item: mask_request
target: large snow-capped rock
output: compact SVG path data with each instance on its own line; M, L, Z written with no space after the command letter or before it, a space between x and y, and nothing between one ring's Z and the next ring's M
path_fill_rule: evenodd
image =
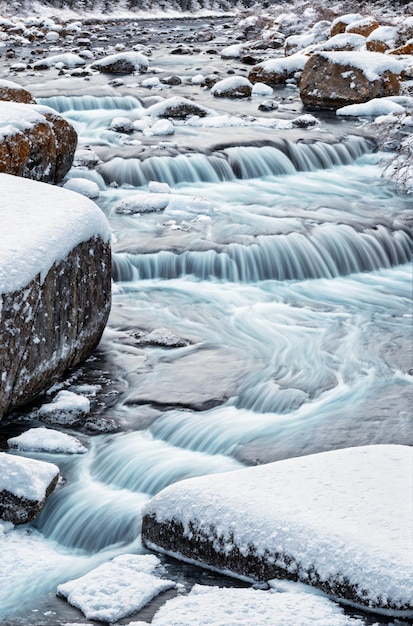
M327 51L314 54L307 61L301 75L300 84L300 97L305 106L317 109L336 109L342 106L364 102L374 98L398 95L400 88L399 78L404 66L400 61L383 54L365 51Z
M7 101L0 101L0 172L33 179L40 181L58 183L63 179L72 164L77 142L77 134L72 126L52 109L38 105Z
M413 486L413 449L407 446L379 445L332 451L253 467L223 474L185 480L169 486L149 501L144 511L142 539L146 546L192 562L254 580L281 578L302 582L318 588L336 598L379 611L403 611L413 613L413 502L411 497Z
M62 374L64 370L84 360L96 346L103 331L109 313L111 288L110 233L107 221L100 209L90 200L73 192L27 179L0 174L2 228L0 234L0 369L2 376L0 391L0 418L8 411L33 399L35 395L49 387L53 378Z
M59 476L59 469L55 464L0 452L0 519L16 524L22 524L30 521L39 513L47 498L56 486Z
M29 104L35 104L35 101L30 92L25 89L18 84L14 82L4 79L0 79L0 101L9 101L22 103Z

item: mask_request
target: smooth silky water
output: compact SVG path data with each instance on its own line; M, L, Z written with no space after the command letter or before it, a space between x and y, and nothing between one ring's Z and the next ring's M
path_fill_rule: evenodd
M33 559L26 571L15 567L13 552L4 555L7 574L0 587L0 624L15 626L92 623L54 595L57 584L81 574L119 553L144 551L140 543L141 510L147 500L165 486L188 477L229 471L249 465L344 447L374 443L412 444L411 281L411 239L408 227L411 201L382 176L384 155L374 154L370 140L355 135L353 126L346 135L342 122L333 141L323 141L308 130L303 141L294 141L289 133L271 131L275 138L249 146L232 144L188 154L182 150L153 152L148 158L107 128L113 116L141 117L143 107L141 97L67 95L41 99L72 121L80 134L80 147L91 145L105 160L92 170L74 168L68 176L93 179L100 186L99 204L111 223L113 234L113 306L109 323L96 354L66 380L69 387L104 380L103 389L93 404L96 415L115 424L114 431L94 435L82 428L81 435L90 451L77 457L37 454L31 456L57 462L64 478L34 523L14 532L30 534L33 544ZM148 189L151 180L170 184L169 202L163 212L122 214L115 210L120 202ZM241 584L164 557L167 573L190 588L194 581L227 584ZM153 331L172 333L177 340L168 346L144 340ZM182 123L175 128L178 145L189 129ZM149 620L157 602L138 617ZM24 422L39 424L30 412ZM382 623L365 615L366 624Z

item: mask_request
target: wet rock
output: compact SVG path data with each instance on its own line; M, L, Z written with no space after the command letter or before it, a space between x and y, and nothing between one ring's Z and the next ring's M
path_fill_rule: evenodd
M178 85L182 83L182 81L180 77L176 75L170 75L172 76L165 77L160 79L160 82L164 84L171 85Z
M0 519L10 522L16 525L27 523L34 519L44 505L47 498L56 487L59 476L59 469L56 465L41 461L0 452Z
M178 348L187 346L191 344L191 342L165 328L160 328L154 330L149 333L139 332L135 334L135 336L140 344L151 346L167 348Z
M273 100L267 100L263 102L258 106L259 110L263 111L267 111L276 110L279 108L279 104L277 101Z
M323 52L315 54L309 58L302 73L300 83L300 96L305 106L316 109L334 109L351 104L357 104L376 98L397 95L400 89L399 77L403 67L401 63L381 54L370 52Z

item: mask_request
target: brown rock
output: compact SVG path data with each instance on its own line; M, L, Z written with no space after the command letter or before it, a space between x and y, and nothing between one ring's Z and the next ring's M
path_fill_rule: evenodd
M412 55L413 53L413 39L409 40L407 43L397 48L390 51L390 54L395 55Z
M30 92L25 89L19 85L10 81L0 80L0 101L9 101L27 104L35 104L35 101Z
M249 73L248 78L252 83L261 82L273 86L284 84L287 79L295 78L297 73L303 70L307 60L305 55L299 53L297 54L260 63L253 67Z
M361 14L357 14L346 14L339 17L334 20L331 25L330 36L333 36L345 32L348 25L355 21L359 19L363 19L363 16Z
M58 183L63 179L72 164L77 142L77 135L73 127L56 113L27 104L9 102L3 105L0 101L0 130L3 125L14 128L12 132L8 131L0 142L0 172L11 174L40 181Z
M372 17L366 17L366 18L354 21L349 24L346 28L345 32L349 33L358 34L367 37L376 29L379 27L379 23Z
M390 48L386 42L378 40L367 40L366 43L366 49L371 52L382 53L384 53L390 49Z
M399 77L403 68L402 64L395 62L383 63L383 56L375 53L341 52L324 52L313 55L309 58L302 73L300 83L300 96L305 106L316 109L334 109L351 104L362 103L374 98L384 97L398 94L400 88ZM367 59L366 54L370 55Z

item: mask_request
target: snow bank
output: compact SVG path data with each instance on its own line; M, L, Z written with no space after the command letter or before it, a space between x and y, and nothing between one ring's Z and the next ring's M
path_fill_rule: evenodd
M87 448L76 438L68 434L55 430L41 427L39 428L32 428L18 436L8 439L8 443L9 447L22 451L59 453L72 454L78 454L87 452Z
M42 461L12 455L4 452L0 452L0 493L5 490L18 498L23 498L27 500L41 502L46 496L46 492L48 487L59 474L59 469L56 465Z
M340 450L287 460L225 474L182 481L163 490L147 504L143 522L142 537L147 547L158 548L179 558L188 559L250 578L286 578L305 582L339 598L377 610L405 610L413 616L413 502L411 497L413 486L413 449L407 446L379 445Z
M135 555L127 554L115 558L111 561L103 564L80 578L57 586L57 594L66 597L69 603L81 610L87 618L108 622L113 622L138 611L157 595L162 592L175 586L173 581L158 578L153 572L160 563L154 555Z
M257 590L250 588L224 588L195 585L188 596L177 597L167 602L155 615L151 623L156 626L213 626L296 626L303 624L314 626L360 626L365 622L344 615L342 609L327 599L308 593L278 592ZM143 626L144 622L131 622L129 626Z
M108 223L103 213L92 201L73 192L34 181L0 173L2 227L0 234L0 293L7 293L23 288L40 273L43 279L52 265L63 259L79 244L97 236L106 241L110 241L110 232Z

